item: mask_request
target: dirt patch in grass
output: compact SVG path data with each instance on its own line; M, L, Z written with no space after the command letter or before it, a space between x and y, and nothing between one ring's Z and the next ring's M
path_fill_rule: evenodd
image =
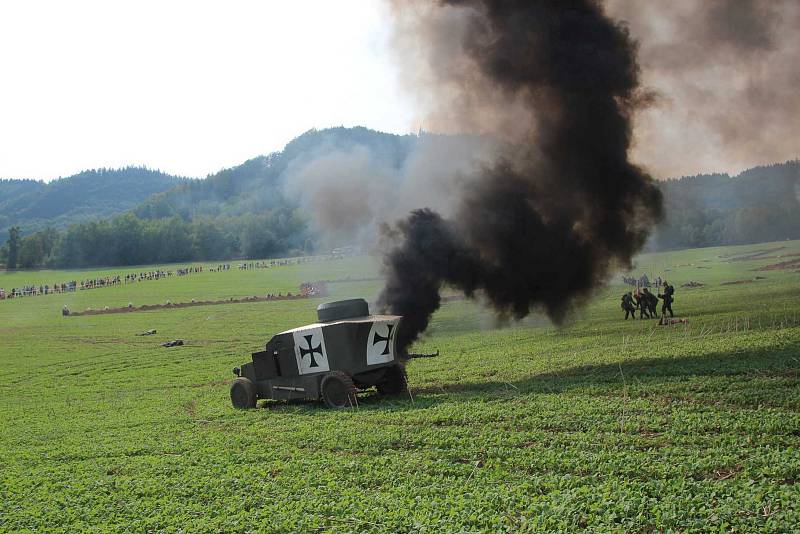
M787 247L782 246L774 248L758 250L745 252L737 254L723 255L719 257L726 259L730 262L746 261L760 259L764 259L764 256L777 252L786 248Z
M734 476L743 470L743 465L735 465L737 466L726 467L715 469L710 472L703 472L695 473L692 478L699 481L706 480L724 481Z
M750 279L744 279L733 281L728 281L720 283L720 285L735 285L753 283L767 278L763 276L756 276Z
M197 403L196 398L185 403L184 404L183 406L188 415L192 418L195 418L196 414Z
M309 295L284 295L261 297L254 296L235 299L233 298L211 301L200 301L176 303L147 305L105 309L87 310L76 312L70 312L68 316L100 315L137 312L165 309L175 309L199 306L246 303L272 301L301 300L321 297L321 295L307 296Z
M800 258L795 259L768 265L755 269L755 271L765 271L780 270L787 269L800 268Z
M740 465L727 468L717 469L713 471L713 479L718 481L725 480L732 477L744 468Z

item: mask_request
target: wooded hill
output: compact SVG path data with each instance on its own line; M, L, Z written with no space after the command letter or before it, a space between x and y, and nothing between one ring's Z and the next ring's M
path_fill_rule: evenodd
M18 263L25 268L40 265L63 266L125 265L178 261L257 258L314 252L320 243L308 224L310 217L301 204L284 191L287 169L329 153L364 151L384 179L399 180L404 174L390 171L401 168L421 142L423 136L387 134L359 127L312 130L291 141L282 151L255 158L202 179L183 179L140 168L90 171L47 184L30 181L0 181L0 240L6 240L10 224L22 225ZM800 238L800 160L755 167L733 177L726 174L700 175L659 182L665 197L665 221L653 233L649 249L668 249L758 242ZM66 231L47 231L24 237L32 229L46 227L63 228L76 221L88 221L70 226ZM8 244L0 250L0 262L8 259ZM124 216L114 214L130 209Z
M308 131L288 143L282 151L254 158L234 167L223 170L204 179L186 181L178 187L152 197L133 211L139 218L150 219L178 216L186 220L201 217L256 215L269 210L296 207L283 193L283 174L293 162L308 161L321 155L339 151L346 152L358 147L366 149L372 160L387 168L399 168L419 141L419 137L415 135L396 135L379 132L362 127L347 128L338 127L328 129Z
M23 236L48 227L63 229L74 223L95 219L107 218L135 208L152 195L170 189L183 182L183 178L140 167L128 167L120 169L104 169L88 170L72 176L57 179L47 183L34 180L0 180L0 243L6 240L10 226L19 226Z
M653 236L652 249L670 249L761 242L800 238L800 159L783 163L754 167L733 177L726 174L699 175L661 182L660 187L664 193L666 217L664 223Z
M734 176L726 174L707 174L683 177L659 182L665 198L665 221L654 233L649 245L650 249L658 250L800 238L800 159L787 162L755 167ZM357 147L365 147L373 160L390 169L400 168L422 139L415 135L391 135L359 127L309 131L289 143L283 151L250 160L236 167L224 170L203 180L190 180L171 190L150 198L133 211L139 218L150 219L178 216L185 220L201 218L238 217L249 214L256 215L277 210L296 210L298 206L283 194L283 174L292 162L311 158L323 152L338 150L347 151Z

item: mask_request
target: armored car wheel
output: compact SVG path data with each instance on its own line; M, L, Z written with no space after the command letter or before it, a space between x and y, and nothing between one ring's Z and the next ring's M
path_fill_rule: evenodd
M386 373L383 379L375 386L381 395L396 395L404 393L408 391L406 369L401 365L394 365L386 369Z
M336 371L324 376L321 382L320 388L322 399L328 408L341 409L355 406L357 403L355 386L350 376L342 372Z
M235 379L231 386L230 394L233 407L240 409L244 409L255 408L257 399L256 392L256 385L249 379L244 377L240 377Z

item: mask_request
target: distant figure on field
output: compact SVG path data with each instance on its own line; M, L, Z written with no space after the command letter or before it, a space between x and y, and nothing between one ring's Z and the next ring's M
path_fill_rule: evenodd
M625 320L627 320L629 316L635 319L635 307L631 293L632 292L624 293L621 300L621 307L624 312L625 310Z
M70 315L70 311L67 306L68 305L64 305L62 309L62 316L68 316Z
M671 306L674 300L674 287L668 284L668 282L664 279L663 286L663 294L659 294L658 297L663 300L661 312L662 317L666 317L666 313L668 310L670 317L674 317L673 311Z
M643 293L645 304L648 308L648 312L651 318L655 318L657 315L657 310L658 298L653 294L646 288L644 288Z
M639 319L650 318L648 311L648 307L647 302L644 296L643 292L638 291L634 294L633 299L635 306L639 309L640 313Z

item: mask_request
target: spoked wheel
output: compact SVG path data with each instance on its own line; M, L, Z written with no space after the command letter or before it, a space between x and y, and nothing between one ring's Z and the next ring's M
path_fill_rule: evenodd
M356 391L355 386L351 378L345 373L336 371L328 374L323 378L320 386L322 398L328 408L339 409L357 406Z
M397 395L405 393L408 391L407 380L407 375L404 366L400 365L395 365L386 369L386 373L382 381L375 385L380 395Z
M230 393L232 404L235 408L244 409L255 408L256 404L256 388L254 383L246 377L240 377L235 379L231 386Z

